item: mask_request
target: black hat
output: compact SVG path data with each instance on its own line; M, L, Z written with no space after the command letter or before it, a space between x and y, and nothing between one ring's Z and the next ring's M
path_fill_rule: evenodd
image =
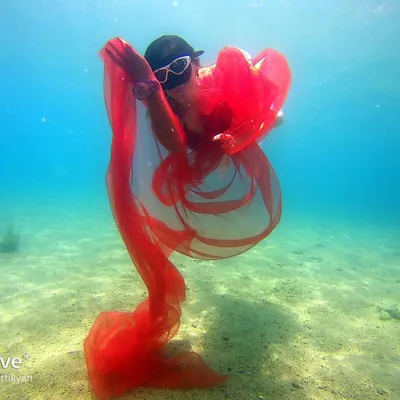
M204 53L204 51L195 51L185 40L178 36L174 35L164 35L153 41L148 47L145 53L145 58L153 69L153 71L166 65L173 61L175 59L182 56L189 56L193 59L196 58Z

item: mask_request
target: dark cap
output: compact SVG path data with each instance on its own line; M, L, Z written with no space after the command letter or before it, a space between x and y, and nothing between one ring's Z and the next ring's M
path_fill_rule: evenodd
M173 61L175 59L182 56L189 56L193 59L196 58L204 53L204 51L195 51L185 40L178 36L174 35L164 35L152 42L148 47L145 53L145 58L153 69L153 71L166 65Z

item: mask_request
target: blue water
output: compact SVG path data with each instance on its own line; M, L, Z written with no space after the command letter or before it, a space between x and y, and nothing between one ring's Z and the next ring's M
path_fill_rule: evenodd
M18 201L22 196L31 196L37 200L55 191L66 197L79 192L87 193L95 199L104 195L104 173L108 159L111 136L104 109L102 93L102 65L96 53L110 37L119 36L126 38L140 51L144 51L149 42L163 33L174 33L184 36L194 47L204 49L203 64L212 63L223 45L237 45L255 54L265 47L274 47L286 55L293 73L293 85L285 107L286 126L273 134L265 146L281 181L286 208L301 213L334 213L344 216L357 212L366 218L399 223L400 219L400 165L397 157L400 147L398 106L400 101L398 73L400 61L400 48L395 44L400 32L400 6L395 2L363 1L326 3L289 1L260 2L240 1L229 3L210 1L170 1L20 1L2 1L0 19L2 80L0 84L1 192L10 201Z
M283 225L278 233L284 235L284 226L295 225L296 234L301 235L302 221L309 219L321 238L335 235L328 229L324 232L324 222L335 224L335 233L355 229L349 237L349 243L362 232L369 232L362 249L377 242L389 243L387 252L390 262L386 263L385 256L377 256L381 263L375 266L382 271L390 264L389 275L395 280L399 271L400 205L400 45L400 3L396 0L386 1L342 0L329 2L286 0L201 0L99 0L0 0L0 195L0 231L9 222L15 221L20 232L49 229L43 219L54 211L54 223L72 232L70 215L79 220L89 212L95 224L97 211L103 226L113 226L105 188L105 173L109 159L111 134L103 102L103 66L97 53L109 38L120 35L142 53L153 39L167 33L182 35L196 49L206 50L200 61L205 65L213 63L220 49L227 45L240 46L255 55L265 47L275 48L286 56L292 70L293 82L284 110L286 123L270 135L263 145L280 180L283 198ZM21 238L21 252L34 251L43 258L52 247L35 248L32 243L48 245L51 237L35 241L27 234ZM0 269L6 266L15 265L0 257ZM31 218L25 227L26 218Z

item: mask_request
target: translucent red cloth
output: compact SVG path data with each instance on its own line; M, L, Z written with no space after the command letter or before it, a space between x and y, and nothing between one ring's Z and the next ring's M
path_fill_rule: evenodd
M281 219L281 199L279 183L268 159L257 143L273 128L277 114L282 107L289 90L291 78L290 70L284 56L273 50L265 50L250 63L239 49L228 47L220 51L216 64L200 70L201 89L199 107L209 131L199 140L188 140L185 153L169 153L161 146L152 130L145 103L137 101L133 95L133 82L105 51L107 47L111 52L127 44L117 37L106 44L100 54L105 64L104 83L105 102L113 135L110 164L107 175L107 186L114 218L132 260L148 289L148 298L131 313L103 312L97 318L84 344L89 376L95 394L101 399L108 399L140 386L164 388L181 388L208 387L223 382L227 377L211 370L197 353L186 352L172 358L165 356L165 345L176 333L179 327L182 303L185 299L185 281L168 257L174 251L190 257L204 259L220 259L234 256L246 251L268 236ZM223 134L222 140L213 141L213 136Z

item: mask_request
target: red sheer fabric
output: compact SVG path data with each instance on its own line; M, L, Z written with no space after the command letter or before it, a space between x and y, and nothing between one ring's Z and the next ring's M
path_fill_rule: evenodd
M106 107L113 134L110 165L107 175L107 186L114 218L132 260L148 289L148 298L131 313L105 312L98 316L84 344L89 376L93 389L99 398L108 399L140 386L167 388L209 387L223 382L226 377L211 370L195 352L185 352L169 359L164 353L165 345L178 331L181 312L181 304L185 299L185 284L182 276L168 258L173 251L199 259L220 259L234 256L246 251L268 236L281 219L281 200L279 184L271 165L257 142L273 128L277 114L286 98L290 84L290 72L284 56L272 50L265 50L250 64L236 48L226 48L220 52L215 66L201 70L201 109L209 131L192 149L188 147L185 153L168 153L158 142L152 131L145 103L138 102L133 95L133 82L103 49L101 55L105 65L104 88ZM233 111L225 122L226 128L222 132L219 114L223 104ZM227 135L225 141L212 141L213 136L221 133ZM112 39L114 49L124 46L120 39Z

